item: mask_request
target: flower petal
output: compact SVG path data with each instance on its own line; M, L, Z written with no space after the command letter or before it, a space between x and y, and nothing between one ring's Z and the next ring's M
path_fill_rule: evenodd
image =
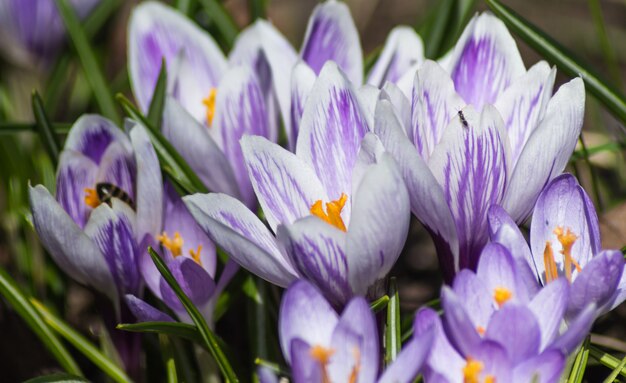
M291 351L289 357L285 356L286 360L291 360L291 366L293 379L294 383L317 382L322 382L322 370L318 361L310 356L311 349L311 345L299 338L294 338L290 347Z
M511 157L512 164L516 163L520 154L532 132L536 129L544 115L551 96L556 74L556 68L551 69L545 61L541 61L532 67L521 77L502 93L495 102L495 106L501 114L505 123L505 128L508 133L512 150Z
M441 141L432 154L428 165L437 181L442 186L445 198L456 223L460 249L459 268L476 268L479 254L487 239L488 230L486 217L488 208L495 203L499 203L504 193L508 174L508 144L506 134L502 131L503 123L496 109L487 105L479 116L471 105L463 109L464 121L460 119L460 114L455 117L445 130Z
M363 68L362 53L358 31L351 16L350 11L346 4L331 0L316 6L309 20L305 37L301 50L301 57L318 75L327 61L334 61L345 72L347 77L352 83L359 85L363 82Z
M131 149L125 147L121 144L116 142L108 146L105 152L102 156L95 182L97 183L110 183L118 187L122 190L130 197L132 201L136 200L135 186L136 172L136 166Z
M445 314L443 324L445 331L450 342L462 355L469 355L476 349L481 341L481 338L469 317L464 304L450 288L444 285L442 288L441 299L443 309Z
M514 366L532 356L537 355L540 349L541 339L541 331L538 323L532 311L525 306L513 304L509 304L504 306L493 314L485 333L485 338L496 341L506 349L509 358Z
M130 144L126 135L111 121L99 115L83 115L72 126L65 142L64 150L73 150L81 153L91 159L94 163L99 164L102 157L110 144L114 142L120 142L125 148L130 148Z
M431 328L420 334L414 334L412 339L404 346L393 362L386 369L377 383L409 383L414 381L419 371L423 370L422 366L431 354L436 332L435 328Z
M451 78L435 61L426 60L416 73L412 99L412 126L407 132L424 161L428 161L435 147L440 142L445 130L451 121L463 107L465 103L457 93Z
M356 160L361 140L368 130L367 124L362 112L361 107L349 82L334 63L329 62L324 67L315 83L304 108L296 150L296 155L312 166L326 190L330 199L335 200L339 198L341 194L351 190L351 173Z
M208 274L204 268L194 261L186 257L177 257L168 263L168 267L185 294L186 294L195 306L200 307L204 306L212 296L215 289L215 284L213 278ZM163 301L174 311L185 313L186 311L176 294L163 277L160 281L160 290Z
M291 90L290 123L289 127L286 131L290 150L295 151L297 139L299 132L300 122L304 110L304 106L312 89L317 77L314 71L303 61L299 61L293 69L291 77Z
M605 305L613 303L611 301L615 294L624 269L624 258L621 252L617 250L605 250L593 257L572 282L570 298L568 309L568 315L579 312L585 308L591 302L595 303L602 312L606 309Z
M282 299L280 307L278 328L281 347L285 358L290 362L292 340L299 338L312 345L318 345L326 347L330 346L333 331L339 319L336 312L313 285L306 281L300 280L292 284L287 290Z
M174 322L173 318L161 311L157 309L141 299L131 294L125 295L125 300L128 307L137 320L137 322L153 322L157 321L162 322Z
M520 285L516 271L514 259L507 248L497 243L489 243L483 248L478 262L477 275L484 282L486 287L492 296L497 288L504 288L512 293L510 302L516 301L526 304L530 299L524 286Z
M579 346L590 331L597 314L597 307L594 303L590 303L575 317L569 321L567 330L556 339L550 346L551 349L559 350L566 355L570 354Z
M65 150L61 152L57 173L56 199L62 207L79 227L83 228L92 209L84 200L85 196L85 188L94 188L97 171L97 166L88 158L81 153L73 150Z
M541 383L549 383L559 381L565 367L566 360L566 356L556 350L548 350L533 358L527 360L516 366L513 372L514 383L526 383L530 382Z
M277 137L270 137L268 125L268 116L258 80L249 67L240 66L228 70L225 75L220 85L216 100L216 111L211 132L215 141L222 150L233 168L234 174L240 188L242 199L247 206L254 206L255 202L254 193L245 166L244 160L239 141L245 134L258 135L276 141Z
M199 194L183 197L183 200L196 221L216 244L226 251L232 258L245 268L264 279L283 287L287 286L295 279L297 275L293 268L278 248L275 239L259 219L238 200L223 194L211 193L213 194Z
M301 219L292 224L278 226L278 237L299 273L317 286L333 304L340 306L344 304L352 297L353 293L348 278L349 266L346 254L346 234L333 226L314 216L310 216Z
M535 315L539 324L541 331L541 344L540 349L543 350L554 338L557 334L560 326L563 320L569 297L570 288L569 284L565 278L559 278L542 288L536 296L532 300L528 306Z
M464 306L473 326L475 329L482 328L483 330L487 327L489 320L495 309L493 294L493 290L490 291L482 279L477 277L476 274L468 269L461 269L454 278L453 287L454 292Z
M29 198L33 216L33 223L42 243L58 265L75 280L86 285L90 285L113 300L117 301L118 291L113 276L105 259L98 247L75 223L42 185L29 188Z
M412 27L405 26L398 26L393 29L388 36L382 51L379 57L369 73L367 83L382 89L385 82L395 83L412 67L416 64L421 64L424 59L424 50L422 40Z
M502 92L506 89L519 77L525 73L524 65L515 41L501 20L488 12L474 17L466 27L456 45L446 68L451 75L457 91L467 104L473 104L477 109L481 109L486 104L493 104Z
M185 81L184 98L180 100L183 106L196 118L203 122L204 111L202 101L209 93L210 89L216 86L226 68L226 59L213 39L185 16L170 7L157 2L146 2L134 8L129 24L128 40L129 71L133 92L141 109L147 112L161 67L162 58L167 62L169 76L174 74L172 69L178 55L182 54L188 68L180 75L190 77L189 81Z
M225 193L239 199L239 187L229 161L211 136L208 129L192 117L175 99L168 97L165 102L163 118L162 131L165 137L183 157L205 185L212 191Z
M405 132L411 129L411 121L412 109L411 102L397 85L388 82L384 86L380 97L389 100L394 107L399 119L402 123L402 127ZM374 124L371 124L372 127Z
M539 193L551 179L562 172L568 162L581 130L584 115L585 93L582 79L576 78L562 86L550 101L545 115L539 126L530 136L512 172L502 205L516 222L522 222L530 213Z

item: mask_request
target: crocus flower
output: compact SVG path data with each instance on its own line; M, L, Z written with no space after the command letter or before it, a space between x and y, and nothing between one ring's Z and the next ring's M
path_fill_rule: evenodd
M578 78L566 83L551 98L555 72L543 60L526 71L513 39L502 22L490 14L481 14L471 21L453 50L440 64L430 61L423 63L417 71L413 88L411 126L388 123L375 130L382 142L398 161L410 192L412 211L430 232L435 242L445 279L449 283L457 271L464 268L475 269L481 249L488 239L486 213L491 204L501 204L518 223L529 215L542 187L563 170L574 147L582 126L585 96L583 82Z
M34 225L44 246L62 269L78 282L92 286L115 301L125 294L140 295L142 285L138 264L138 253L142 244L161 233L162 211L162 180L158 160L144 127L135 124L128 136L107 119L94 115L87 115L80 118L71 129L60 157L57 175L56 199L41 184L29 189Z
M244 268L275 284L285 287L297 278L305 278L316 284L335 305L343 305L354 295L376 294L375 287L391 268L403 248L409 225L408 195L397 166L374 135L366 133L370 130L352 86L335 64L331 62L326 64L314 86L305 108L297 150L294 154L260 137L243 137L242 147L251 180L271 231L251 212L235 199L222 194L191 195L184 198L193 216L213 240Z
M396 382L412 382L415 378L428 354L434 334L428 331L414 337L407 343L394 362L379 376L379 339L374 315L365 299L358 297L352 298L340 316L312 285L305 281L298 281L289 287L282 300L279 316L279 337L283 354L291 367L294 382Z
M3 33L1 41L4 49L13 49L17 59L29 61L33 60L50 61L57 55L65 40L65 28L54 0L5 0L0 3L0 29ZM71 4L80 19L86 17L94 7L98 4L99 0L69 0Z
M573 315L579 312L590 302L594 302L598 308L598 315L614 308L626 299L626 281L624 259L619 250L601 250L598 218L590 198L572 175L564 173L549 183L539 196L532 217L530 235L530 247L513 221L502 208L495 206L489 211L489 221L492 240L502 243L518 258L527 262L535 273L536 277L541 284L549 286L558 278L562 277L571 283L571 291L567 315Z
M170 270L186 294L203 315L209 324L213 322L212 317L214 306L220 293L237 270L235 263L229 261L216 284L216 263L217 259L215 246L197 224L185 206L181 198L170 185L166 183L165 196L163 232L155 238L160 244L160 251ZM140 254L139 266L144 280L153 294L162 301L183 321L191 323L191 320L178 298L154 265L150 256L145 251ZM128 294L126 300L138 321L171 321L172 318L135 296Z

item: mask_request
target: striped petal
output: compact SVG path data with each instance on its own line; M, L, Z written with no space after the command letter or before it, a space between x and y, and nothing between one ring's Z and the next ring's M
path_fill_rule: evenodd
M135 180L137 171L132 151L117 142L109 145L102 157L96 177L96 183L110 183L120 188L134 201L136 200L135 185Z
M56 199L62 207L80 228L84 228L92 208L84 202L85 195L84 188L93 188L95 184L96 176L98 170L96 165L90 159L79 152L72 150L64 150L61 154L57 172Z
M126 148L130 148L130 143L127 136L111 121L99 115L83 115L74 123L65 141L64 150L73 150L81 153L92 160L94 163L99 164L103 156L109 145L115 142L120 142Z
M393 29L387 38L382 51L379 57L369 73L367 83L377 87L382 88L386 82L395 83L416 64L421 64L424 60L424 50L422 40L412 27L404 26L398 26Z
M304 110L304 106L317 77L315 73L305 62L299 61L293 69L291 80L291 94L290 123L286 131L290 150L295 151L297 139L299 132L300 122Z

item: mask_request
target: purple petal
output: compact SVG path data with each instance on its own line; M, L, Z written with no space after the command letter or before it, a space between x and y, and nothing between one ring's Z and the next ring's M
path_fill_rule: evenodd
M125 300L128 307L137 320L137 322L174 322L173 318L142 300L133 295L128 294L125 296Z
M305 62L300 61L293 68L291 80L291 94L290 117L290 123L289 127L286 131L290 150L295 150L300 125L300 121L304 110L304 106L317 77L315 73Z
M240 66L228 70L222 81L216 98L215 115L211 132L216 143L221 148L231 165L240 188L242 198L247 206L254 206L255 202L254 193L245 166L244 160L239 141L245 134L256 135L268 138L273 142L278 137L269 137L268 116L260 86L254 73L247 67Z
M428 161L435 147L440 142L444 132L452 119L464 107L465 103L455 91L454 84L447 73L435 62L428 60L421 65L416 74L412 92L412 123L408 132L409 138L414 144L424 161Z
M481 373L482 377L492 376L496 382L509 382L511 379L511 362L507 355L507 351L502 344L488 340L484 340L470 353L465 356L474 359L483 363L484 369Z
M416 64L421 64L424 60L424 52L422 39L417 34L414 29L406 26L398 26L391 31L386 40L382 51L379 57L369 73L367 83L382 89L385 82L395 83L411 68Z
M481 109L485 104L493 104L503 92L516 79L525 73L524 65L514 40L502 21L487 12L473 18L465 29L454 49L447 68L454 82L456 90L468 104L473 104L477 109Z
M626 300L626 266L625 266L622 273L616 292L612 300L609 310L612 310L618 306Z
M327 61L334 61L345 72L347 77L352 83L359 85L363 82L363 69L362 52L358 32L347 5L333 0L318 5L314 10L308 24L306 34L301 51L301 57L318 75Z
M155 2L146 2L134 8L129 24L129 71L133 92L142 110L147 111L161 67L162 58L166 60L169 75L174 74L172 70L179 54L183 56L187 66L186 70L178 75L188 77L189 81L184 81L187 86L181 94L185 98L180 100L183 106L199 121L203 121L204 111L202 101L217 84L226 68L225 58L213 39L185 16L168 6Z
M333 226L314 216L310 216L299 220L292 224L278 226L278 238L285 248L299 274L305 277L316 285L332 303L338 306L345 304L353 294L348 278L349 265L346 253L346 234Z
M522 222L530 213L539 193L551 179L562 172L568 162L581 130L584 115L585 95L583 81L577 77L561 87L550 101L544 118L529 138L513 170L502 205L516 222Z
M393 363L387 367L378 382L381 383L408 383L413 382L419 372L429 356L431 354L436 332L435 328L432 328L419 335L414 335L412 339L402 349Z
M569 284L565 278L559 278L541 289L537 295L532 300L528 306L535 315L541 329L541 344L540 349L543 350L554 338L557 334L563 319L569 298L570 289Z
M132 151L119 143L112 143L103 154L96 177L96 183L110 183L118 187L122 190L134 201L136 200L135 185L135 179L137 173Z
M605 305L610 304L611 300L614 296L624 269L624 258L620 250L605 250L593 257L572 282L570 298L568 309L568 315L582 311L589 303L595 303L602 311Z
M193 304L199 307L204 306L212 296L215 289L215 284L213 278L208 274L204 268L191 259L184 257L178 257L168 263L168 267L185 294L189 297ZM163 277L160 282L160 290L163 301L172 309L177 312L186 312L184 307L175 293Z
M510 302L517 302L526 303L530 300L525 285L521 284L518 278L515 261L507 248L497 243L488 243L484 248L480 255L477 270L477 275L485 284L488 290L493 295L496 288L504 288L512 293Z
M269 231L257 217L240 202L231 197L221 194L196 194L182 198L191 214L209 237L243 267L274 284L285 287L289 285L297 276L292 266L277 247L276 241Z
M201 180L211 191L225 193L239 199L239 188L229 161L210 135L209 129L193 118L175 99L168 97L165 104L163 117L162 132L165 137L188 163Z
M483 330L487 327L489 320L495 309L493 294L493 290L489 290L482 279L478 278L473 272L467 269L462 269L456 274L453 284L453 289L456 295L462 303L475 329L482 328Z
M569 322L567 330L554 341L548 348L559 350L566 355L568 355L574 351L582 342L585 337L589 334L597 313L597 306L593 303L589 303L584 310Z
M325 188L331 200L335 200L351 189L351 173L357 157L360 143L368 128L351 85L338 68L336 64L328 62L324 67L312 89L304 109L296 151L296 155L312 166Z
M526 383L530 382L541 383L550 383L559 381L565 367L566 360L566 356L560 352L555 350L549 350L516 366L513 371L514 383Z
M309 344L330 347L333 331L339 319L338 315L317 289L307 281L300 280L292 284L283 296L280 308L278 328L281 347L285 357L290 363L292 341L297 338L305 341Z
M113 276L104 257L95 243L83 232L43 186L29 187L29 199L35 228L43 245L63 271L79 282L93 287L115 301L117 300L118 292Z
M85 188L94 188L97 171L97 166L88 158L81 153L73 150L64 150L61 154L57 172L56 199L62 207L79 227L83 228L86 223L92 208L85 201Z
M275 373L274 371L269 368L264 366L261 366L257 368L257 372L258 378L260 383L279 383L278 377Z
M487 210L492 204L500 202L506 186L508 167L508 151L506 137L502 130L502 121L496 109L487 105L479 116L470 105L463 110L464 122L460 121L460 115L456 116L446 129L440 143L435 149L428 164L438 182L443 188L445 197L456 223L460 247L459 268L476 268L479 253L487 240Z
M113 198L112 207L102 204L93 210L85 228L85 234L92 239L99 248L105 259L121 294L128 294L139 295L140 291L141 278L138 266L137 244L135 238L135 212L125 203Z
M310 215L311 208L317 200L328 201L326 194L319 180L313 170L299 158L290 152L264 138L256 136L244 136L241 140L242 150L252 185L271 229L275 232L279 224L290 224L300 218Z
M463 303L449 287L443 285L441 297L442 306L445 314L443 323L445 331L450 342L463 355L467 355L477 348L482 339L476 329L467 312Z
M286 360L291 360L292 374L294 383L317 382L322 382L322 371L319 362L310 356L311 347L308 343L299 338L295 338L291 343L291 352L288 358L285 353Z
M536 129L544 115L551 96L557 69L551 69L545 61L541 61L529 69L530 70L512 84L495 102L495 106L500 112L505 123L505 128L508 133L511 146L511 162L514 166L518 159L520 154L532 132Z
M499 310L494 313L486 330L485 338L496 341L506 349L509 359L515 365L533 356L538 354L541 341L541 331L538 323L532 311L524 306L510 304L504 306Z
M82 153L98 165L102 157L110 144L115 142L119 142L126 148L130 148L130 144L125 134L109 120L98 115L84 115L77 120L72 127L65 142L64 150L73 150Z
M393 106L386 100L381 100L377 106L375 126L374 131L384 145L385 149L393 155L399 166L408 190L412 211L416 216L427 228L435 240L440 260L440 264L447 281L451 281L458 264L458 243L455 224L446 201L445 201L442 189L426 164L421 158L402 130L401 125L393 110Z

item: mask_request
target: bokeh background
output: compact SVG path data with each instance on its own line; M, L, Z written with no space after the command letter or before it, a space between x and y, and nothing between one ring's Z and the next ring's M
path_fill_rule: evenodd
M98 111L93 95L70 43L65 41L61 54L52 60L35 60L14 47L0 24L0 265L10 273L27 293L35 296L96 342L107 343L97 311L99 298L89 290L71 281L52 262L40 245L30 222L27 194L27 183L42 183L53 191L55 171L32 125L31 93L35 88L42 96L49 115L62 128L83 114ZM505 4L549 34L618 88L623 90L626 64L626 0L505 0ZM624 158L626 131L591 95L587 97L583 140L588 148L599 148L585 159L580 145L567 170L576 174L592 197L600 215L604 248L622 248L626 243L626 169ZM448 2L441 0L346 0L360 33L365 58L378 51L391 29L398 24L409 25L428 36L428 19ZM58 369L55 362L6 301L0 298L0 382L19 381ZM403 312L410 312L437 297L441 283L434 248L427 234L414 219L405 251L392 273L398 277ZM138 1L104 0L115 2L112 12L95 32L92 42L113 92L122 92L131 97L126 70L126 29L129 13ZM309 16L317 0L266 0L266 15L297 49L301 45ZM233 292L233 309L216 325L218 330L245 364L252 358L246 347L246 331L238 331L255 319L249 312L245 293ZM626 304L601 319L594 329L594 339L626 354ZM224 6L241 29L249 24L258 14L247 0L225 0ZM456 33L447 33L441 37L440 47L435 51L426 46L429 58L436 58L454 43ZM519 39L518 43L527 68L542 58ZM606 376L606 368L591 366L585 378L592 383ZM194 15L201 24L212 31L211 20L200 10ZM473 12L488 9L482 1L467 1ZM154 339L146 338L146 351L156 344ZM559 73L556 87L567 78ZM279 298L277 289L272 289L275 304ZM90 366L87 362L83 368L88 377Z

